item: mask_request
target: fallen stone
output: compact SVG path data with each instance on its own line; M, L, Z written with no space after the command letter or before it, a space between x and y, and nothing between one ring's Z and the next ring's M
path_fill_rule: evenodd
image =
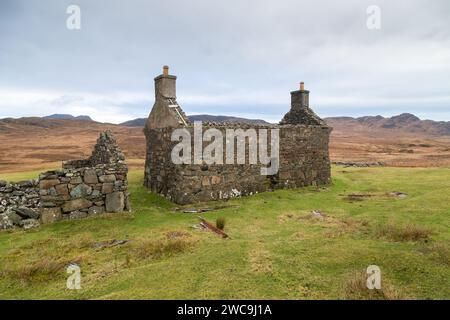
M200 224L195 224L191 226L193 229L201 230L205 230L206 228L203 224L199 223Z
M3 180L0 180L0 187L5 187L7 184L7 182Z
M408 195L406 193L400 192L395 192L397 191L388 193L389 196L392 196L402 198L406 198Z
M311 213L311 216L314 218L316 218L322 220L327 216L325 214L317 210L313 210Z
M123 211L125 203L124 202L124 194L121 192L114 192L106 195L106 212L115 212L113 213L121 212Z
M72 200L67 202L63 204L62 209L65 212L70 212L88 208L92 206L92 202L88 200L83 198L79 198L79 199Z
M114 240L102 242L95 243L94 246L95 248L99 249L113 247L119 245L125 244L126 243L130 241L128 240L115 240L114 238Z
M28 219L38 219L39 217L39 213L32 209L24 207L21 207L17 208L13 208L14 211L23 218Z

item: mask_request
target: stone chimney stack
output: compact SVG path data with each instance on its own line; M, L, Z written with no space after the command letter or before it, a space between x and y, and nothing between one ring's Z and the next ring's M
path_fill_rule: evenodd
M300 89L296 91L292 91L291 94L291 109L296 110L304 109L305 107L309 107L309 91L304 89L304 82L300 82Z
M291 109L285 115L280 123L282 125L290 124L293 125L315 125L326 126L326 123L311 110L309 103L309 91L304 88L304 82L300 82L300 89L296 91L291 91Z
M169 75L169 67L164 65L163 69L163 73L154 79L155 83L155 97L156 99L161 98L167 98L176 99L176 81L177 77L172 75Z

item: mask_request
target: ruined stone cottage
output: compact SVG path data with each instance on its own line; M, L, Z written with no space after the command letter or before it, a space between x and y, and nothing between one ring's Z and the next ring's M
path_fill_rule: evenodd
M213 127L226 135L227 130L235 128L246 130L251 129L266 129L269 137L272 130L279 130L279 170L273 175L261 175L262 164L239 163L225 164L188 163L176 164L172 161L171 154L173 149L179 141L173 141L172 132L178 128L184 128L194 136L195 124L191 123L177 102L176 93L176 76L169 74L167 65L161 74L155 78L155 102L144 128L147 143L144 185L154 192L163 195L175 203L184 204L202 201L225 199L262 192L269 190L285 188L295 188L313 185L325 185L330 183L331 179L329 153L328 147L331 128L309 108L309 91L304 89L304 84L300 83L300 89L291 92L291 108L279 124L260 125L216 123L203 123L202 131ZM249 145L244 152L249 159ZM191 152L195 153L195 146L192 144ZM204 141L203 148L209 144ZM248 143L250 137L244 137ZM232 136L231 140L240 138Z

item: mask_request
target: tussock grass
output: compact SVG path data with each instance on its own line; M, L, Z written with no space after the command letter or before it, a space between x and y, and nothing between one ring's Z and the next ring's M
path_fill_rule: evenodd
M450 266L450 250L449 246L447 246L441 243L435 243L431 245L420 249L419 251L426 254L431 256L431 258L444 264L445 265Z
M136 259L142 260L149 259L158 259L164 257L168 257L184 252L193 246L193 241L187 240L183 238L174 238L176 239L164 240L145 240L139 243L132 249L133 255Z
M273 270L273 267L270 256L270 252L260 247L258 247L250 251L249 256L250 263L251 269L252 272L258 274L272 274Z
M376 236L379 238L383 238L394 241L398 242L419 241L425 241L430 240L431 236L434 233L431 229L412 224L401 225L397 225L391 222L384 225L379 225L376 229Z
M216 227L221 230L224 230L226 222L225 218L221 217L218 217L216 220Z
M77 257L69 259L68 258L46 257L42 257L41 259L29 262L30 263L17 265L12 264L4 266L0 272L1 277L7 277L20 282L24 285L28 285L32 283L49 281L54 279L65 272L65 268L71 263L79 264L82 260L82 257Z
M450 187L450 169L406 169L379 167L373 168L346 168L344 173L333 168L333 183L317 192L309 188L274 191L227 201L229 207L201 214L210 222L222 216L227 219L226 230L232 239L224 241L210 232L201 232L191 227L199 222L197 216L183 213L173 214L174 204L144 188L142 170L130 170L129 181L133 213L98 217L75 221L64 221L26 232L19 230L0 232L0 299L237 299L395 299L404 297L422 299L445 299L450 297L449 289L442 281L450 277L448 259L450 233L448 204L450 197L447 191ZM382 274L382 292L368 292L365 286L366 274L359 275L360 279L347 271L366 267L370 264L380 265ZM73 261L81 266L82 290L66 290L66 266ZM112 239L128 239L129 243L97 251L94 244ZM347 202L341 196L350 194L377 194L366 201ZM407 224L430 228L433 232L431 242L429 233L405 232ZM401 190L409 195L400 201L395 197L385 195L393 190ZM221 202L205 203L207 207L219 206ZM385 228L390 220L395 222L394 228ZM421 240L395 241L398 239L422 239ZM320 211L320 215L310 215L314 211Z
M394 300L405 299L404 295L400 292L387 283L382 278L381 285L381 289L367 289L367 274L363 272L357 272L352 276L348 279L344 286L343 293L344 291L344 298L350 300Z

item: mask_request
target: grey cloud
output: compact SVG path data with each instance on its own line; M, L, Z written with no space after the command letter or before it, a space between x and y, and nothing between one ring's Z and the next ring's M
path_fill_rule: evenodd
M53 101L49 96L50 106L33 111L37 113L51 111L51 106L75 108L76 102L64 100L81 92L98 95L96 99L87 100L90 108L108 106L126 116L147 116L153 96L153 77L159 73L163 64L170 64L172 72L178 75L179 96L197 96L183 104L188 112L198 113L205 112L217 114L254 112L254 118L280 118L289 107L289 91L296 89L299 81L304 80L311 91L312 104L322 116L385 113L394 114L410 108L426 117L450 119L450 111L443 111L450 103L450 3L445 0L382 1L362 0L331 1L267 0L231 1L191 0L145 1L67 0L19 1L2 0L0 6L0 88L28 91L55 91L62 100ZM67 5L77 3L82 11L82 30L69 32L65 26ZM366 7L373 4L379 5L382 11L382 30L372 32L366 28ZM118 91L143 96L148 93L148 99L116 101L107 98ZM0 101L0 116L23 115L28 108L9 108ZM202 103L215 96L225 97L223 102ZM393 111L385 106L392 98Z

